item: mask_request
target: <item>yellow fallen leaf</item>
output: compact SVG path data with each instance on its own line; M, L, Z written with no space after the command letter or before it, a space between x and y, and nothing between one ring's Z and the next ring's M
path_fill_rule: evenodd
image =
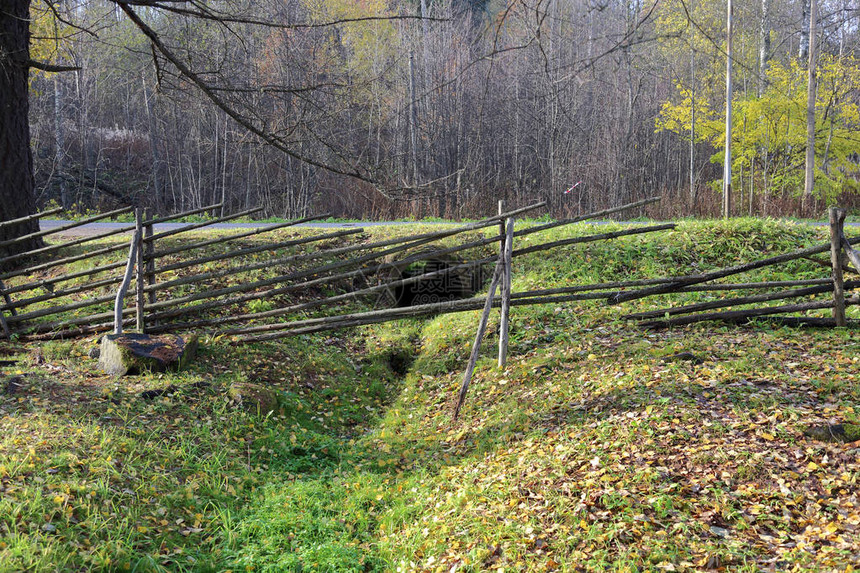
M762 438L768 441L773 441L775 438L772 434L765 432L764 431L761 435Z
M806 467L807 472L808 471L813 471L817 469L819 469L820 466L814 462L810 461Z

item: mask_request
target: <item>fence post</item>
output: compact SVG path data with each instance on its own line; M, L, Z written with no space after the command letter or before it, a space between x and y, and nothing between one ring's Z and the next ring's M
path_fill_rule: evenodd
M146 285L150 286L154 285L156 281L155 268L155 260L152 255L155 251L155 244L152 238L154 232L152 221L153 217L149 208L144 209L144 239L143 244L146 269ZM155 290L150 290L148 298L148 304L154 304L157 300L157 294Z
M124 275L116 296L114 306L114 334L120 335L123 331L123 300L128 289L129 284L134 273L135 265L137 258L140 235L136 229L130 243L130 248L128 258Z
M462 385L458 395L458 401L456 405L453 417L456 421L458 417L471 381L480 349L482 339L485 333L493 301L497 287L502 276L502 265L500 260L495 268L479 324Z
M832 314L837 327L843 327L847 325L844 294L842 242L843 226L847 212L843 209L831 207L829 213L831 248L831 259L834 303Z
M501 287L501 307L500 330L498 361L499 368L504 368L506 363L509 339L509 330L511 298L512 266L513 236L514 238L514 218L508 218L506 222L505 245L501 262L503 266L503 273Z
M138 332L142 334L145 332L145 313L144 304L145 300L144 285L144 276L145 272L144 263L143 238L143 210L139 207L135 209L135 227L134 239L136 243L136 259L135 263L136 271L136 324Z

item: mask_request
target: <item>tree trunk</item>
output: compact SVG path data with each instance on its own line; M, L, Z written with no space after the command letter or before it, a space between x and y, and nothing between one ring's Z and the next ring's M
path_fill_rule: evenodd
M0 221L7 221L35 213L33 165L30 144L28 87L29 57L29 0L5 0L0 11L0 166ZM0 228L0 241L38 231L38 220ZM0 251L0 256L21 252L38 246L35 239L14 244Z
M771 0L761 0L761 7L762 13L760 23L759 54L759 71L758 94L760 98L767 89L768 82L767 77L768 63L770 58L771 48L771 25L770 10Z
M723 205L722 210L724 218L730 218L732 210L732 152L731 148L732 140L732 66L733 51L732 47L733 7L732 0L727 0L727 48L726 71L726 139L723 190Z
M810 30L809 28L810 20L811 0L801 0L801 7L802 12L801 19L801 25L799 45L798 55L798 59L802 60L806 60L808 57L810 37Z
M61 74L55 74L54 79L54 104L55 150L55 172L59 185L59 190L60 204L64 209L68 210L71 206L72 201L68 193L68 185L66 181L65 143L64 96L64 89L63 80Z
M811 0L810 5L807 82L807 129L805 163L805 176L802 213L805 215L813 197L815 146L815 120L816 88L816 38L817 0Z
M695 41L694 29L691 26L690 48L691 114L689 154L689 182L690 204L691 213L695 213L697 200L695 169L695 148L696 126L696 79L697 75ZM694 4L694 0L691 0L689 9L691 19L693 16Z
M153 193L150 204L154 208L155 212L161 212L163 207L163 189L161 172L162 166L162 160L160 156L160 144L156 121L153 109L153 95L149 91L143 71L141 74L142 91L147 117L152 168Z

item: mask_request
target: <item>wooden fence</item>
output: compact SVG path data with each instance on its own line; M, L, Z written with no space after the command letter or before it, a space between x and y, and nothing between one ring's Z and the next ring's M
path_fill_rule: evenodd
M518 257L558 247L671 229L673 224L649 225L516 248L517 239L549 229L640 207L657 199L651 199L571 219L514 230L515 217L541 207L542 203L507 212L501 204L498 216L436 231L373 242L354 241L361 228L321 232L308 236L271 239L266 234L318 218L311 217L205 239L185 239L181 234L256 213L257 209L173 229L156 231L156 225L218 208L216 204L168 217L155 218L136 210L134 224L1 259L0 263L13 263L40 257L40 261L0 274L0 319L4 335L36 339L78 336L130 327L152 334L192 330L230 336L238 343L261 342L294 335L442 313L484 309L475 344L480 342L490 307L502 307L502 339L506 339L507 319L512 306L601 299L611 304L677 292L708 291L718 293L713 301L630 314L626 317L653 329L707 320L741 321L756 317L776 317L793 324L847 325L844 307L858 303L857 296L849 296L859 281L842 279L843 269L857 268L860 260L844 233L844 211L831 211L831 243L696 275L625 281L511 293L512 264ZM438 279L490 276L488 296L392 307L393 293ZM831 277L811 280L727 284L714 282L737 274L830 252ZM129 207L17 239L21 241L62 232L92 222L130 213ZM131 242L72 252L91 242L122 233L131 233ZM821 308L833 308L832 319L816 319L784 315ZM356 312L350 303L380 296L386 307ZM240 244L213 255L212 246L260 237L267 239L258 244ZM403 272L420 262L446 261L417 275ZM116 257L113 261L78 270L69 265L85 265L97 257ZM816 296L820 298L775 306L761 306L767 302ZM60 265L68 269L60 276L37 278ZM467 238L456 245L439 242L460 235ZM741 290L769 291L743 296L728 295ZM249 278L239 283L223 284L241 273ZM343 285L341 293L318 293L335 285ZM496 227L498 234L463 235ZM502 343L499 350L499 362L504 363L507 345ZM64 287L61 283L81 279L86 282ZM303 317L310 310L318 314L328 308L321 316ZM302 245L301 253L287 250ZM499 252L487 251L497 243ZM321 244L315 252L306 247Z

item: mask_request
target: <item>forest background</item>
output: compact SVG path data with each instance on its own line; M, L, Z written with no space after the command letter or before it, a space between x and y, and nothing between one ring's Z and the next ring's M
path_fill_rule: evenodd
M657 195L664 197L651 216L719 215L725 134L726 3L695 0L255 0L191 2L56 0L31 4L31 58L75 70L61 73L31 70L30 120L37 203L81 211L131 204L173 213L222 202L225 214L263 204L266 216L301 217L317 211L353 218L433 217L462 218L494 212L498 198L514 204L546 200L552 216L573 215ZM780 216L819 213L825 204L860 207L860 1L820 0L810 36L810 0L751 0L734 4L733 214ZM815 49L815 191L812 203L803 203L809 49ZM161 50L123 13L123 4L133 4L136 15L157 35Z

